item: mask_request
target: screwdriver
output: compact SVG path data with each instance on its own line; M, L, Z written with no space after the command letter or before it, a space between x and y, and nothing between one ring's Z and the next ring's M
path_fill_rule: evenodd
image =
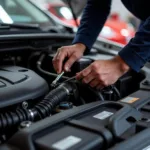
M62 71L64 72L60 73L52 83L51 85L54 86L56 86L57 83L64 74L66 72Z

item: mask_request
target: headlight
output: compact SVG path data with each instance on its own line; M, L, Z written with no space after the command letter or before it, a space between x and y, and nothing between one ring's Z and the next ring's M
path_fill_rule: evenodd
M108 26L104 26L100 34L102 37L107 38L111 38L115 36L115 34L113 30L109 27Z
M132 24L127 24L127 28L125 28L120 31L121 35L127 37L131 37L133 35L130 33L134 32L133 33L135 32L134 28Z
M126 29L122 29L121 31L121 35L127 37L129 36L129 31Z

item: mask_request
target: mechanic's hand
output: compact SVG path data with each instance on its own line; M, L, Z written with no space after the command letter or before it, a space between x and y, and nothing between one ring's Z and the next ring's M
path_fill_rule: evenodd
M115 83L118 79L119 78L130 69L128 65L124 62L120 56L117 56L110 60L98 60L92 63L92 64L82 71L78 73L77 72L76 78L79 80L83 79L82 80L83 83L88 84L92 87L95 87L97 89L101 89L105 87Z
M78 43L70 46L66 46L59 48L56 54L53 59L53 63L54 69L55 69L57 73L61 73L62 71L63 70L68 72L69 70L70 72L70 69L74 62L81 58L86 48L86 46L84 44ZM63 67L63 63L65 59L66 58L68 59L65 63Z

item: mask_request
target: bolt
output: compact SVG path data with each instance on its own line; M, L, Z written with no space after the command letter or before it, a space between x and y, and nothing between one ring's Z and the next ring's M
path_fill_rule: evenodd
M28 108L28 104L25 100L22 104L22 106L25 110L26 109Z
M25 121L21 122L21 123L19 127L19 130L26 128L31 126L32 122L30 121Z

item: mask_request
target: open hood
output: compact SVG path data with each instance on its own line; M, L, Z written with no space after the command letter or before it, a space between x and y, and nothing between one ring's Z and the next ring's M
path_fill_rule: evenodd
M75 12L76 17L78 17L80 15L84 8L87 2L87 0L61 0L64 2L68 5L71 6L69 5L70 3L73 10L74 14Z

